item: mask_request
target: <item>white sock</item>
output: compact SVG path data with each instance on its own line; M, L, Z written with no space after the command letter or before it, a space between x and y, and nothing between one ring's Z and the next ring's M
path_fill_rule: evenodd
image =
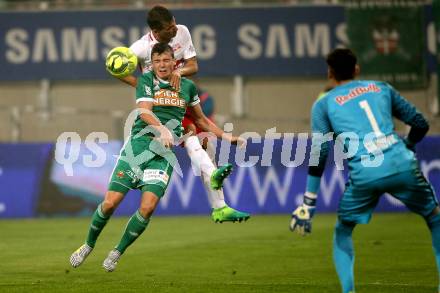
M193 168L197 175L201 172L203 174L210 177L216 168L212 161L206 152L202 147L199 140L197 136L191 136L185 140L185 147L190 158L193 166Z
M202 180L205 186L206 191L208 196L208 199L213 209L217 209L226 206L225 200L224 199L224 194L222 189L216 190L212 189L210 183L210 176L208 177L202 174Z
M211 188L211 184L210 179L212 174L216 168L216 165L214 164L215 154L215 150L213 151L212 145L208 143L208 153L202 147L199 140L196 136L191 136L185 140L185 147L192 162L194 168L197 173L201 172L202 180L205 186L207 192L208 198L212 208L217 209L226 206L224 199L224 195L222 190L215 190Z

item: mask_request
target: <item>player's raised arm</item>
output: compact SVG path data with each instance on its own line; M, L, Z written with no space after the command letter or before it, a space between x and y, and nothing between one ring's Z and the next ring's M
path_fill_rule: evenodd
M198 71L198 64L197 59L195 56L189 59L185 59L185 65L181 68L179 70L180 75L183 76L190 76L196 74Z
M127 84L133 87L136 87L137 83L137 79L136 76L132 75L129 75L129 76L121 78L118 78L118 79Z
M138 63L138 56L131 48L123 47L115 47L109 52L106 58L105 66L107 71L113 76L126 83L136 88L137 82L137 78L133 74L137 67Z
M188 107L188 110L193 119L196 126L204 131L213 133L217 137L220 139L227 139L232 143L241 146L245 144L245 140L239 137L226 133L215 124L211 121L205 116L199 103L195 104L195 105Z
M194 47L190 33L187 27L183 25L179 25L182 32L182 37L183 41L182 43L186 45L183 54L184 61L184 65L174 70L172 74L170 83L176 90L180 90L180 81L182 76L186 77L194 75L198 72L198 64L196 56L196 52Z
M181 77L186 76L190 76L196 74L198 70L198 66L197 59L195 56L189 59L185 59L185 62L183 67L178 68L174 70L171 76L170 84L177 90L181 89L180 88L180 83Z

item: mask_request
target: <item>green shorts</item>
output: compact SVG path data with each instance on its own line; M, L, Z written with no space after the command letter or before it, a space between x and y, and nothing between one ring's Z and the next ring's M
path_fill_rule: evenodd
M159 197L163 196L171 178L173 170L173 162L175 156L172 150L166 149L157 141L147 137L144 136L134 139L131 136L124 145L119 156L114 169L110 178L108 190L119 192L125 194L132 189L139 189L143 192L147 191L152 192Z

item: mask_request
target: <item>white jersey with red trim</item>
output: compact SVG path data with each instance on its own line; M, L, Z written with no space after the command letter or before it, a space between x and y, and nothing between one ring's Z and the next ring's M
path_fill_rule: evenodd
M168 43L172 48L174 52L174 56L176 60L176 68L180 67L184 65L184 60L189 59L197 55L196 54L195 50L190 33L187 27L183 25L177 25L177 35ZM142 72L144 73L152 70L151 57L151 50L154 45L158 42L154 37L151 31L145 35L131 45L130 48L138 58L138 63Z

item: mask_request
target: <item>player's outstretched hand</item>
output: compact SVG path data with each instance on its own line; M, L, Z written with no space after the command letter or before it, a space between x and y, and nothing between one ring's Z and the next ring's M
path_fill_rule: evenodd
M178 93L180 90L181 74L179 69L175 69L171 74L170 84Z
M299 234L303 236L304 236L311 233L312 227L312 218L314 214L315 210L315 206L309 206L305 204L301 204L303 205L298 206L296 210L294 211L293 211L291 220L290 225L290 229L291 231L295 231Z
M246 140L241 137L237 136L231 136L230 139L231 144L237 145L240 148L244 148L246 146L247 142Z

